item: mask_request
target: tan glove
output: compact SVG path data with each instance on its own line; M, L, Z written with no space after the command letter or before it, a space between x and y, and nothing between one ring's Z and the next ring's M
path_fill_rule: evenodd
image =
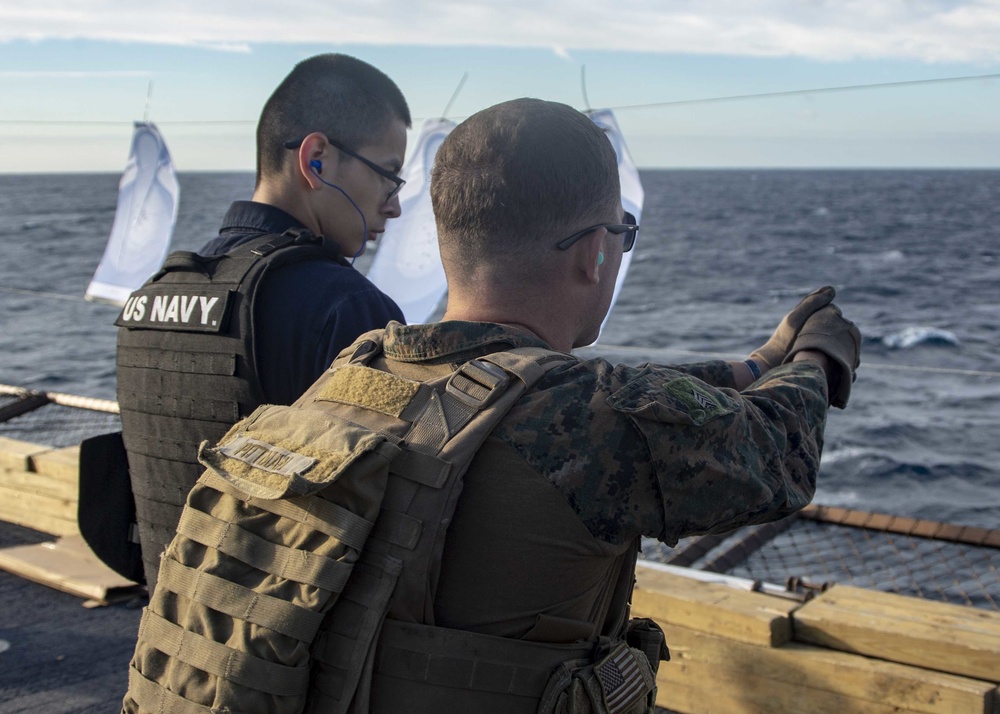
M832 302L836 294L835 288L827 286L814 291L808 295L784 317L768 341L748 356L756 362L762 373L776 367L784 362L797 336L809 317Z
M843 409L848 403L852 385L856 377L856 371L860 363L861 333L854 323L844 318L839 308L832 304L816 312L808 319L799 332L785 360L787 363L798 351L815 350L825 354L840 367L837 374L828 375L831 405Z

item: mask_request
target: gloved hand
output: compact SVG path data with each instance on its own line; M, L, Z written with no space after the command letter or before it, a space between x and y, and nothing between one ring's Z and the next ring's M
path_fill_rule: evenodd
M763 373L783 363L801 329L809 317L832 302L836 294L835 289L829 285L812 292L785 316L768 341L748 356L755 361Z
M843 316L839 308L831 303L808 318L798 334L785 360L787 363L798 351L815 350L824 353L839 366L839 373L835 375L828 375L831 405L842 409L847 405L853 382L856 378L856 370L860 363L861 334L855 324Z

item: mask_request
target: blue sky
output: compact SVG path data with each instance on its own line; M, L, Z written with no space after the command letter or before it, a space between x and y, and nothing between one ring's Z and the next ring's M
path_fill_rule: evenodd
M1000 74L1000 0L853 0L797 2L782 0L623 0L613 5L595 0L509 0L505 2L392 0L314 3L293 0L238 3L233 0L134 4L123 0L38 0L27 7L0 6L0 172L121 171L127 155L132 121L144 118L148 86L153 82L149 118L159 125L179 170L253 170L253 124L266 97L297 60L319 52L343 51L375 64L400 84L416 121L440 115L465 72L469 76L448 115L455 119L512 97L535 96L583 107L613 107L639 167L1000 167L1000 78L668 106L623 107L738 95L994 74ZM581 68L585 68L586 100L581 86Z

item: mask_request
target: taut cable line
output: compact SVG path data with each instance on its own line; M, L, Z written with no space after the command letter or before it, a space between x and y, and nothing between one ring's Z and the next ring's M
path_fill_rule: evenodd
M749 100L826 93L831 93L912 86L1000 79L1000 73L969 75L876 83L847 85L723 96L686 99L606 107L614 111L659 108L720 102ZM132 125L133 121L95 120L66 120L0 119L0 125L67 125L90 126L113 126ZM236 119L232 120L163 120L156 123L163 126L198 125L230 125L257 124L257 119ZM589 105L584 84L584 102ZM585 82L583 72L581 70L581 83ZM415 123L427 118L415 118Z
M830 93L933 84L1000 79L1000 73L900 81L866 84L836 86L808 89L786 90L780 91L693 99L629 105L611 107L615 110L629 110L732 101L826 93Z

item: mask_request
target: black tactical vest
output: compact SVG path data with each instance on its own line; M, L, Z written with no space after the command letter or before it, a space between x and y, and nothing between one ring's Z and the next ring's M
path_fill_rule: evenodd
M337 250L306 230L290 230L281 235L266 234L242 244L227 254L208 257L185 251L172 252L159 272L129 297L115 324L119 326L117 357L118 395L147 583L151 593L156 581L160 554L173 537L187 494L203 471L197 460L198 445L205 440L214 443L234 424L265 401L257 374L255 350L254 299L262 281L273 268L304 260L338 260Z

